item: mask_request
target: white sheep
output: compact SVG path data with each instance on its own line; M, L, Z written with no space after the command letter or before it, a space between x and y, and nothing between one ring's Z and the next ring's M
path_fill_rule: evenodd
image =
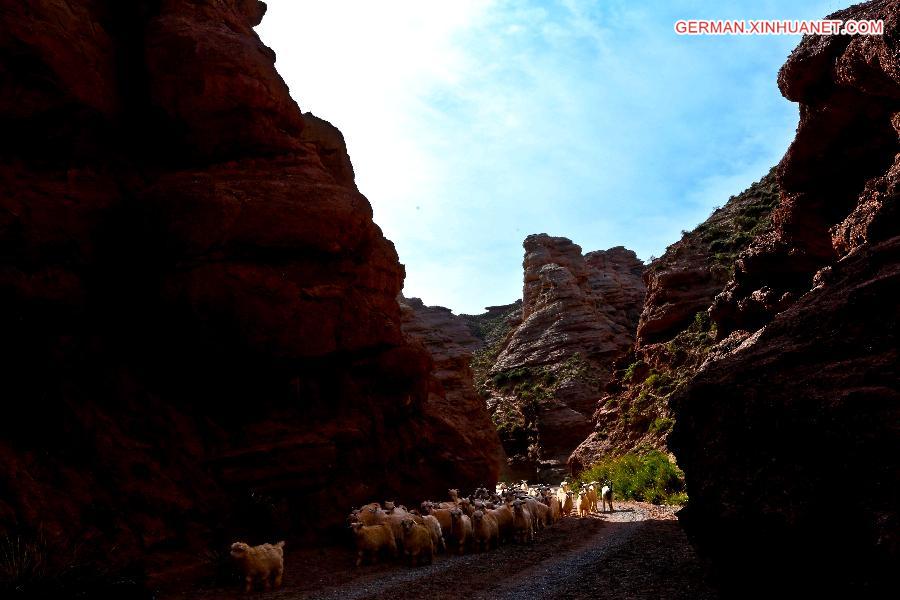
M569 516L572 512L574 508L574 499L572 491L566 491L562 503L562 511L561 511L564 516Z
M252 547L243 542L236 542L231 545L230 555L244 575L245 581L245 592L250 592L256 584L261 583L266 591L280 587L282 581L284 569L283 550L285 542L281 541L276 544L264 544Z
M599 512L597 504L598 496L597 488L598 482L590 482L587 486L589 502L589 508L590 512Z
M610 512L614 512L612 501L613 493L611 484L607 484L602 487L601 492L601 499L603 512L605 512L607 504L608 504Z

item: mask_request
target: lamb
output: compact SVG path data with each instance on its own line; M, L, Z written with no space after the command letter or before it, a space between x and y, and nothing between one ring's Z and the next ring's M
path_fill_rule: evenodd
M499 527L496 518L492 515L479 510L475 510L472 516L473 538L473 544L476 551L489 550L498 546L499 540Z
M408 559L411 566L426 564L430 564L433 560L435 549L431 532L424 525L420 525L410 518L406 518L401 523L401 527L403 534L403 544L404 552Z
M471 519L458 508L450 511L451 517L451 526L449 530L449 539L457 549L458 554L463 554L465 550L466 545L471 541L473 532Z
M524 543L534 540L534 530L532 517L524 501L518 500L513 503L513 526L517 542Z
M607 484L602 487L601 492L602 511L605 512L606 506L608 504L610 512L614 512L612 501L612 489L611 484Z
M282 582L284 569L283 550L285 542L281 541L274 545L268 543L252 547L243 542L236 542L231 545L230 554L237 566L243 573L245 580L245 592L250 592L256 584L261 583L265 591L280 587Z
M379 554L386 553L396 558L398 551L395 535L389 524L385 523L377 525L367 526L357 521L351 525L355 540L357 551L356 567L360 566L367 554L373 563L377 561Z

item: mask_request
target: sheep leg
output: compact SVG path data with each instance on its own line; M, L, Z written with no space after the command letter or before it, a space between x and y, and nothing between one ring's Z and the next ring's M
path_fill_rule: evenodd
M253 587L253 579L252 577L248 575L245 579L245 593L250 593Z

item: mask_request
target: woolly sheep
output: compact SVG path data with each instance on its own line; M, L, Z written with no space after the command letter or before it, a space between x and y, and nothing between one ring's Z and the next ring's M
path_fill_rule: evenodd
M571 514L574 508L574 500L572 491L567 491L563 500L562 505L562 515L567 516Z
M449 539L456 548L459 554L463 554L467 546L471 541L473 532L471 519L458 508L450 511L451 517L451 526L449 532Z
M476 551L488 550L497 547L499 542L499 527L496 518L492 515L479 510L475 510L472 516L473 538L473 544Z
M603 486L601 490L601 500L603 512L605 512L607 504L608 504L610 512L614 512L612 501L613 494L611 484Z
M496 508L487 511L497 522L500 541L505 542L512 538L514 534L514 517L513 512L508 504L502 504Z
M265 591L280 587L284 570L283 550L285 542L281 541L276 544L264 544L252 547L243 542L236 542L231 545L230 555L245 577L245 592L250 592L256 584L261 583Z
M410 518L406 518L401 522L401 526L403 538L403 546L404 552L411 566L426 564L430 564L433 560L435 549L431 532L424 525L420 525Z
M517 500L513 504L513 524L516 540L520 543L524 543L533 541L534 535L533 519L524 501Z
M590 510L590 498L587 489L582 489L579 493L576 502L576 511L579 517L583 518L589 516Z
M387 523L377 525L367 526L358 522L351 525L355 540L357 555L356 566L360 566L367 554L372 562L376 562L380 554L388 553L392 558L397 556L398 550L394 533Z

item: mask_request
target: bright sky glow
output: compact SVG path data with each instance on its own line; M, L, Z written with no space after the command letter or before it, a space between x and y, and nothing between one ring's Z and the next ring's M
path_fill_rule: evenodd
M845 6L832 0L555 1L511 0L268 0L269 11L257 30L263 41L277 52L277 67L301 108L336 124L345 136L359 187L373 205L376 221L395 244L408 273L404 293L460 312L477 313L486 305L504 304L521 297L523 237L540 232L569 237L587 251L622 245L635 250L642 259L661 254L668 245L775 165L794 136L798 108L781 97L776 86L777 71L800 38L787 36L743 37L677 36L673 27L676 19L816 19Z

